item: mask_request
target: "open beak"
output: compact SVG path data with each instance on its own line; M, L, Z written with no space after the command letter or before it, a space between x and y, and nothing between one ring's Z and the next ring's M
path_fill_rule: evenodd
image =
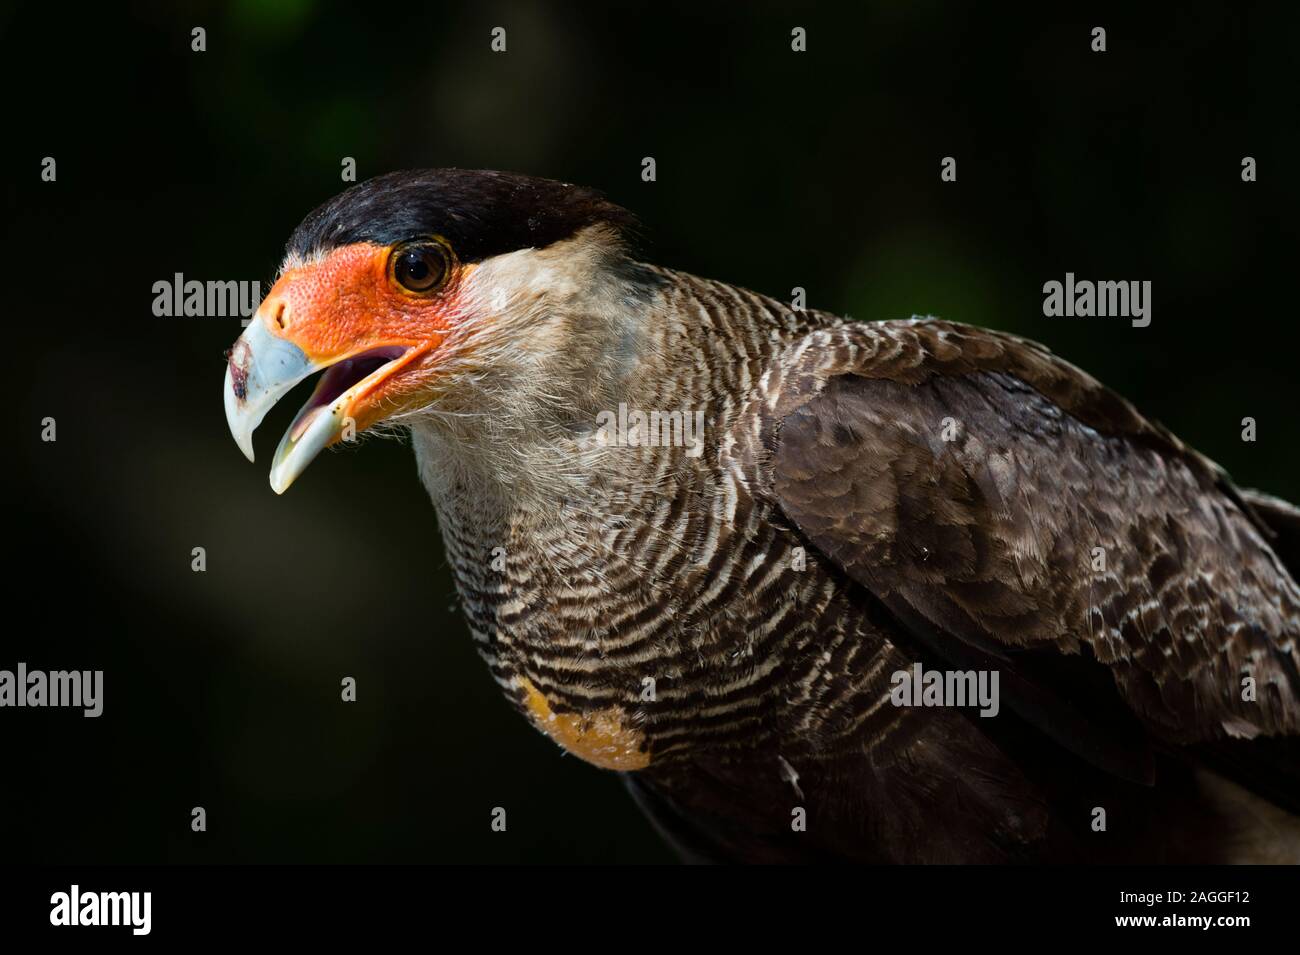
M223 389L227 421L236 443L251 462L254 458L252 435L272 406L296 385L315 372L326 372L280 441L271 467L270 484L277 494L283 493L325 447L354 437L362 428L353 413L362 399L415 356L417 349L404 345L384 345L326 360L312 359L298 345L272 332L260 309L230 352Z

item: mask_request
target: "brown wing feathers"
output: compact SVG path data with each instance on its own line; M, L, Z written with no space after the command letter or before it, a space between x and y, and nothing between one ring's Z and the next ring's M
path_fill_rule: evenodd
M1300 594L1256 522L1280 517L1265 504L1263 515L1248 513L1220 470L1086 375L1032 343L971 328L931 322L852 326L827 333L788 370L794 398L776 412L771 489L780 507L810 541L887 606L918 642L958 667L1000 667L1011 706L1094 762L1130 778L1145 773L1144 735L1095 686L1094 667L1105 666L1127 708L1160 739L1178 742L1298 731L1296 643ZM1242 699L1244 678L1256 681L1256 700ZM1078 679L1094 685L1094 692L1069 697ZM1065 654L1075 666L1044 661Z

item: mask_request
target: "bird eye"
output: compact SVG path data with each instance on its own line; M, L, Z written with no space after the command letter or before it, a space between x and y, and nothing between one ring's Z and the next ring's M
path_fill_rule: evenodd
M448 250L439 243L432 242L416 245L409 245L395 250L391 260L391 271L393 279L404 289L412 293L426 294L438 288L447 276L450 264Z

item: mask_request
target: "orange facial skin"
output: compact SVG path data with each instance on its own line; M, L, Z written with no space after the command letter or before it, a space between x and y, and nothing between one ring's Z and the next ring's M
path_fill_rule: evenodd
M401 346L409 350L388 369L386 374L357 394L351 410L359 431L402 408L403 400L418 391L433 352L455 326L461 311L457 303L465 278L473 267L451 261L446 279L435 291L419 295L402 288L391 276L389 265L392 248L370 243L358 243L331 250L322 260L284 271L266 297L258 311L268 330L298 346L312 361L327 366L381 346Z

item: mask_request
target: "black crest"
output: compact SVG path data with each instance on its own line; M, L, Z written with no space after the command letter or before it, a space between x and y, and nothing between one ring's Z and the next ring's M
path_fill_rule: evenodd
M636 224L632 215L594 191L570 184L509 173L482 170L436 169L394 172L367 180L336 196L308 215L291 236L286 252L303 256L361 241L386 245L423 235L438 234L449 240L461 261L472 262L524 248L540 248L570 237L588 226L605 223L624 234Z

